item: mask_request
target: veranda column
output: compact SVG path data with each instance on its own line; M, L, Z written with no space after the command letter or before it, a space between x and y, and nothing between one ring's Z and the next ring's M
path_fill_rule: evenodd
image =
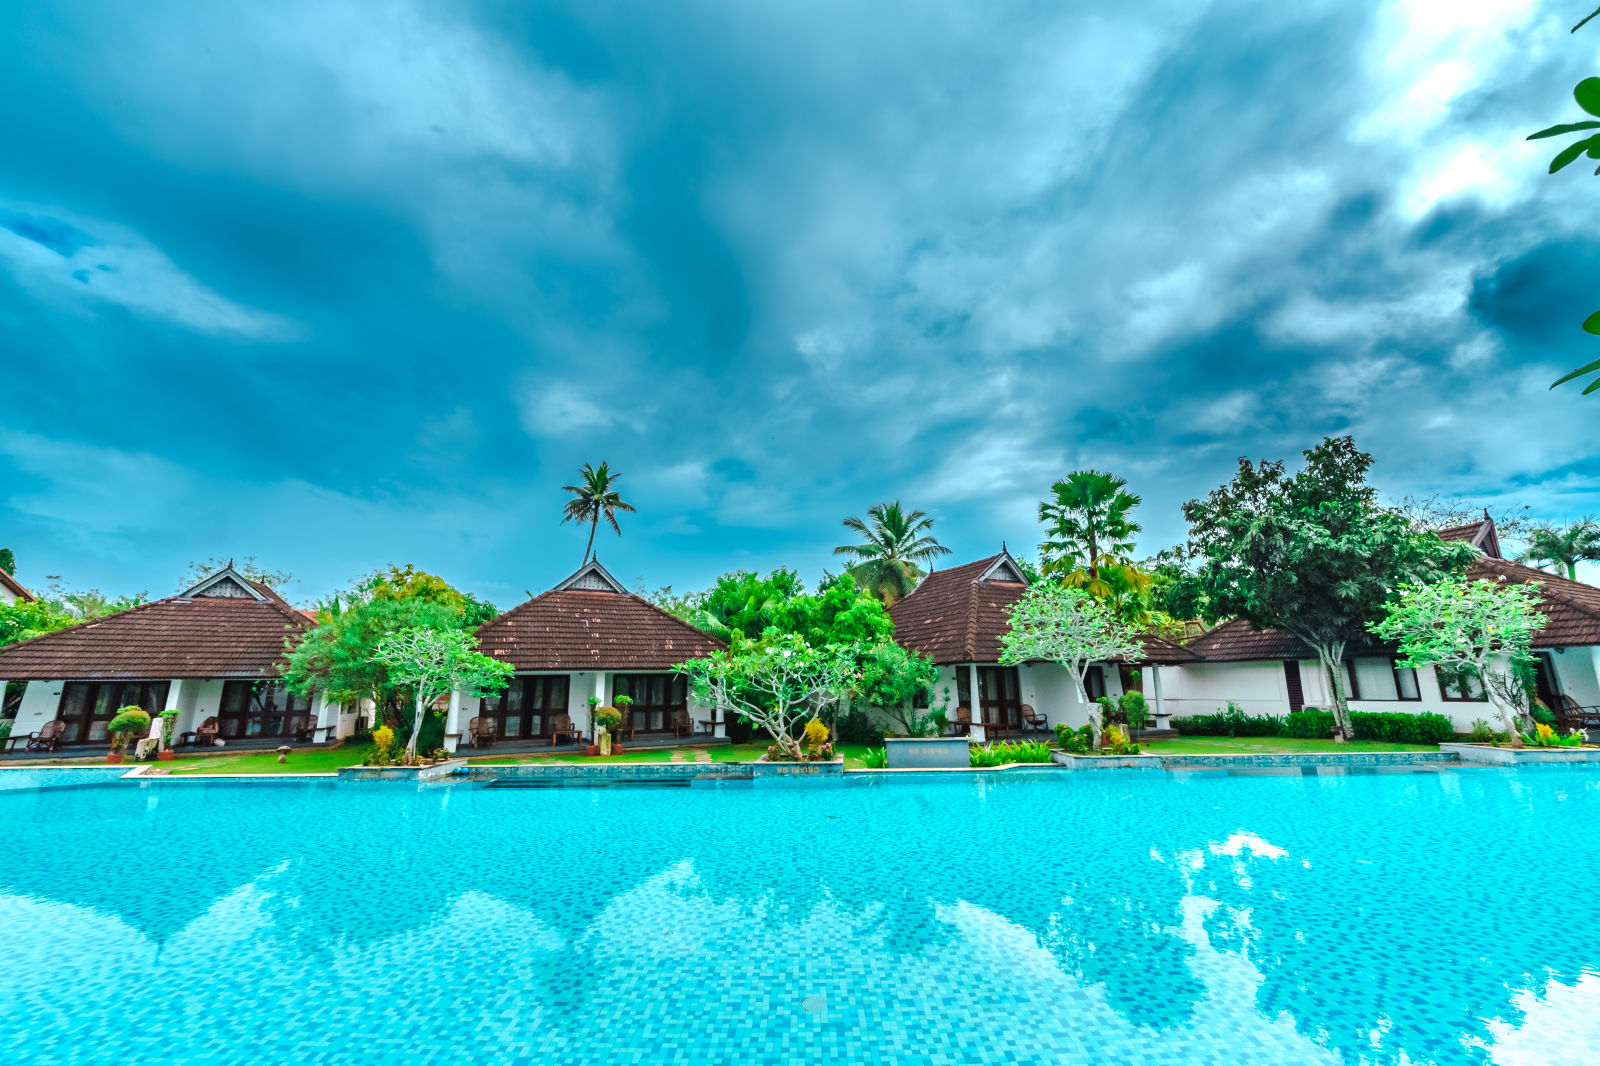
M444 746L450 753L455 753L459 747L464 724L462 692L453 690L450 695L444 732Z
M1167 712L1165 707L1160 668L1152 663L1147 668L1151 681L1152 708L1155 719L1156 728L1161 729L1168 728Z
M186 721L182 709L182 696L184 684L184 679L174 679L169 682L168 692L163 710L178 710L179 714L174 722L173 737L175 746L178 738L185 732L192 731L195 727L194 722Z
M971 732L971 737L975 742L986 743L986 731L979 723L983 720L982 705L979 684L979 671L976 663L968 663L969 678L970 708L972 721Z
M606 673L598 670L594 673L592 695L599 699L599 705L606 705ZM581 727L585 729L588 735L594 736L594 708L586 706L585 712L588 716L588 722L581 723Z

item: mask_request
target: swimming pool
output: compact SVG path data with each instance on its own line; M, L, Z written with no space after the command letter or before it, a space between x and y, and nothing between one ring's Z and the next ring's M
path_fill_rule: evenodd
M1388 774L1260 776L1054 771L663 789L506 789L465 783L408 788L323 782L94 784L73 788L0 791L6 842L0 853L0 1042L15 1063L942 1063L1575 1063L1595 1060L1600 1043L1600 776L1588 770L1481 770Z

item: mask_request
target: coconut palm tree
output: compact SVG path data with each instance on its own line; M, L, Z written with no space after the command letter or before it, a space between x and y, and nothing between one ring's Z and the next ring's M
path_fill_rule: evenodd
M1562 529L1541 528L1534 531L1529 537L1527 549L1519 561L1553 565L1558 573L1564 568L1568 578L1576 580L1576 564L1581 561L1600 561L1600 524L1591 518L1584 518Z
M582 563L588 563L599 521L604 518L619 536L621 532L616 516L617 512L635 512L636 508L622 500L613 486L622 475L610 472L606 461L594 467L586 463L580 470L580 484L563 486L563 490L574 495L564 506L562 523L569 521L581 522L588 521L592 526Z
M905 512L897 501L875 505L867 510L868 520L853 516L843 520L843 526L862 535L863 543L835 547L834 554L856 559L847 569L859 586L889 606L913 591L924 576L923 566L939 556L951 553L930 534L933 520L920 510Z
M1105 567L1126 567L1134 547L1133 538L1143 528L1129 519L1130 511L1141 503L1141 497L1126 491L1126 479L1107 473L1091 470L1074 472L1052 485L1053 499L1039 503L1039 520L1047 525L1046 539L1040 546L1044 573L1062 575L1067 582L1085 588L1092 596L1103 599L1116 595L1118 588L1101 573Z

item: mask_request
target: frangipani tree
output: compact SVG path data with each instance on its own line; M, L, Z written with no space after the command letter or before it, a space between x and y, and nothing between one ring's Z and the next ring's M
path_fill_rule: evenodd
M852 660L847 650L836 647L814 648L795 634L768 628L759 640L741 642L733 648L718 651L705 658L689 660L676 669L687 677L697 702L740 717L744 721L766 730L785 753L799 761L805 752L794 734L799 723L833 710L846 695L852 680Z
M411 626L379 640L372 657L375 662L385 666L390 683L412 688L414 696L414 722L406 748L406 762L414 761L418 739L427 709L438 697L457 691L476 697L491 695L504 689L514 671L514 667L477 651L475 638L463 630Z
M1495 581L1449 578L1428 584L1405 586L1388 608L1386 616L1368 628L1381 639L1398 641L1402 667L1436 666L1480 681L1493 707L1510 730L1512 746L1522 747L1522 714L1527 710L1527 694L1518 669L1533 663L1532 635L1545 624L1534 584L1511 584Z
M1001 665L1014 665L1037 660L1052 661L1067 669L1074 679L1078 701L1090 708L1089 719L1097 747L1100 741L1100 723L1086 692L1085 678L1090 665L1098 661L1138 656L1143 650L1133 630L1115 617L1111 608L1084 589L1056 583L1041 583L1032 585L1012 608L1009 631L1002 637Z

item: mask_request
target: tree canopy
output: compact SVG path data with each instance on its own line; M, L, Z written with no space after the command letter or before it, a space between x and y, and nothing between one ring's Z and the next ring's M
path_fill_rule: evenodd
M1091 596L1085 589L1054 583L1031 585L1012 608L1009 630L1002 637L1000 662L1005 666L1040 660L1058 663L1073 677L1079 702L1091 708L1090 718L1098 745L1099 725L1087 695L1084 679L1091 664L1098 661L1130 658L1143 652L1133 630L1117 619L1107 604Z
M604 519L618 536L622 535L616 512L635 512L635 508L622 499L615 486L622 474L610 471L607 462L601 462L597 468L587 463L580 469L579 484L563 486L563 490L572 496L564 506L562 522L589 523L591 528L583 559L584 564L588 562L599 522Z
M836 546L833 553L855 560L846 571L863 590L889 605L913 591L925 575L925 567L938 557L951 553L931 535L933 520L920 510L904 511L899 501L882 503L869 507L867 520L852 516L843 520L844 527L861 534L861 543Z
M1577 563L1588 561L1600 561L1600 524L1593 519L1586 518L1559 528L1543 527L1533 530L1527 539L1527 547L1520 561L1552 566L1556 572L1576 581Z
M0 604L0 647L101 617L145 603L149 597L144 591L131 595L111 597L97 589L69 590L58 576L49 576L46 588L32 601L19 600L11 604Z
M1330 683L1338 727L1347 740L1352 735L1341 667L1347 643L1364 637L1367 625L1380 617L1385 603L1401 585L1427 583L1468 565L1478 555L1474 548L1417 530L1399 512L1379 506L1375 491L1365 480L1373 460L1348 437L1328 438L1305 453L1305 468L1290 475L1282 461L1252 462L1242 457L1235 478L1203 499L1189 500L1182 509L1190 525L1190 548L1199 559L1200 586L1215 612L1242 617L1257 629L1280 628L1294 634L1317 653Z
M515 668L478 651L475 638L463 630L454 628L415 626L388 633L377 642L371 653L372 661L384 670L390 683L412 691L414 715L405 750L406 762L414 762L427 708L439 697L459 690L472 696L486 696L504 690Z

